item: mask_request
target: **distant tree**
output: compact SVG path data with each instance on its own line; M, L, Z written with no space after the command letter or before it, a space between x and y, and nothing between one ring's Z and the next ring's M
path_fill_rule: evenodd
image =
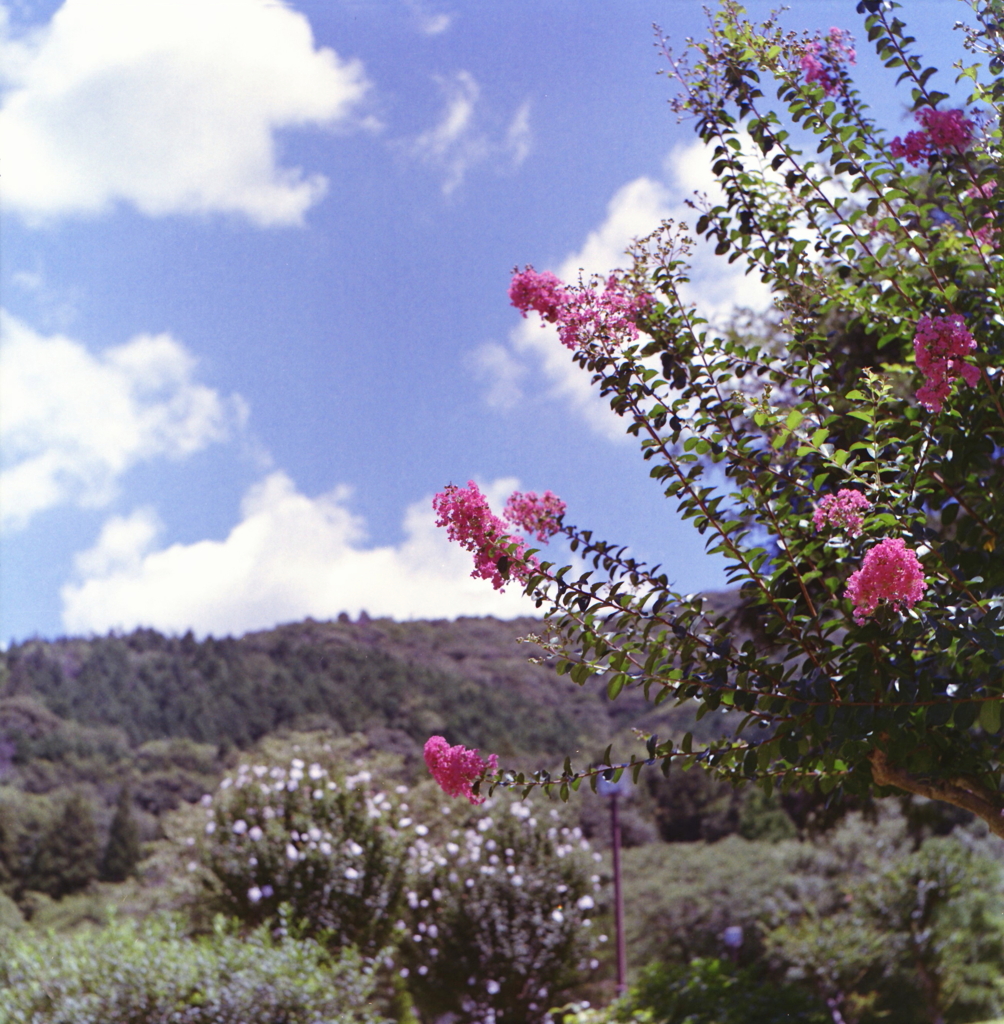
M73 793L66 802L62 813L43 836L36 850L29 873L27 888L43 892L57 899L86 887L98 874L99 843L90 805L79 793Z
M132 814L132 801L128 786L123 786L119 794L115 811L100 867L100 876L104 881L117 882L123 881L132 874L140 858L140 847L138 826Z

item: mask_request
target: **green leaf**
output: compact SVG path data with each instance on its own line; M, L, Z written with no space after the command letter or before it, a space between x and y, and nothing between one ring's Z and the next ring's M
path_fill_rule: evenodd
M1001 711L1003 698L995 698L982 703L979 714L979 722L982 729L989 734L997 734L1001 727Z

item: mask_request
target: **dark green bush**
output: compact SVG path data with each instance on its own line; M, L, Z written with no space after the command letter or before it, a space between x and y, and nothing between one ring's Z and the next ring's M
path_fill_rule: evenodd
M689 965L655 964L646 969L619 1009L616 1017L626 1020L641 1012L653 1024L831 1024L832 1018L823 1005L804 989L789 985L779 985L754 968L739 969L720 959L695 959Z

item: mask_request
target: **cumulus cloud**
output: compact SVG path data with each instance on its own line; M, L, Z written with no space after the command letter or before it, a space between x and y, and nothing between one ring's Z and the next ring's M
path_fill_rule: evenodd
M531 145L530 114L529 104L525 103L516 111L501 139L496 140L479 128L476 113L480 98L480 86L469 72L461 70L451 77L438 77L436 81L444 94L445 104L440 120L431 128L417 137L411 145L411 154L426 164L441 171L444 175L442 190L447 197L461 185L472 167L489 160L498 166L519 167L529 154Z
M315 48L309 21L282 3L250 0L65 0L48 24L16 40L5 31L0 39L0 60L5 68L0 130L4 151L4 203L32 221L68 214L98 214L123 201L148 215L226 213L241 215L262 226L299 224L306 210L325 193L326 179L278 163L275 134L279 129L346 122L369 87L360 62L343 60L330 48Z
M650 234L666 218L693 225L697 215L685 202L697 192L710 191L711 175L708 149L699 141L674 148L665 161L665 181L643 176L623 185L610 200L603 222L554 270L564 281L575 282L581 275L602 274L626 265L625 251L634 239ZM518 381L521 376L512 364L537 366L548 383L548 398L561 400L599 433L613 439L624 439L624 424L590 385L589 376L573 363L570 352L559 341L556 329L533 316L520 322L510 335L510 348L482 355L482 362L505 366L508 382ZM693 256L693 270L686 296L697 303L704 317L720 319L739 306L763 311L770 305L770 293L756 276L746 277L743 264L715 256L711 245L698 240ZM509 383L504 391L509 401L500 402L494 386L485 398L491 406L512 408L521 397Z
M94 548L76 557L77 579L62 588L63 623L68 632L100 632L143 625L177 633L191 628L199 634L235 634L305 617L330 618L343 611L406 619L490 614L505 617L536 613L517 585L498 595L485 581L471 579L471 555L446 540L445 531L435 527L430 497L409 507L404 517L405 539L397 546L367 547L363 522L347 508L349 493L343 488L313 499L299 492L287 475L276 471L251 489L243 501L240 521L224 540L154 547L160 527L153 512L144 509L108 520ZM515 480L498 480L486 490L497 508L516 484Z
M95 355L81 343L63 335L42 336L11 315L3 314L0 326L0 523L5 529L23 528L38 512L63 504L100 508L114 497L119 479L133 464L159 457L181 459L225 437L247 415L243 401L237 396L226 399L195 379L196 359L170 335L142 335Z

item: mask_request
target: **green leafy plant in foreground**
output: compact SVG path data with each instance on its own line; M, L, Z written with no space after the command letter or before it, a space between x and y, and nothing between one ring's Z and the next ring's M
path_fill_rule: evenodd
M131 1020L147 1024L371 1024L380 1024L367 1006L374 984L372 972L353 950L335 958L313 940L273 939L265 928L239 936L219 918L211 935L191 937L178 917L157 916L140 923L117 921L99 929L82 929L70 935L0 933L0 1024L120 1024Z

